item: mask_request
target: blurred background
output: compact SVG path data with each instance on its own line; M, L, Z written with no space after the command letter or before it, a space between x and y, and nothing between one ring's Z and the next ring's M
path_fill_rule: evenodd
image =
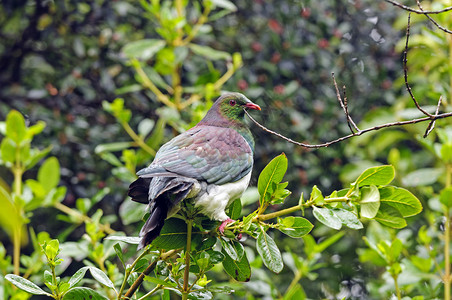
M97 247L83 240L87 230L76 214L65 215L63 206L90 218L100 210L99 222L128 235L137 235L145 207L133 204L127 196L127 187L135 178L135 171L150 163L156 150L167 140L197 123L222 91L239 91L262 107L262 112L250 112L259 123L292 139L312 144L326 142L350 133L345 116L338 103L332 77L334 73L340 89L345 86L350 114L361 128L394 121L421 117L406 92L403 77L402 53L404 48L408 13L384 1L357 0L279 1L239 1L235 3L223 0L185 2L183 18L173 17L178 9L172 1L160 1L102 0L85 1L9 0L0 2L0 120L4 121L11 110L20 111L29 126L45 121L44 131L33 138L32 147L49 150L48 155L58 158L60 169L59 185L67 189L58 199L22 212L29 220L22 243L22 265L23 271L38 260L29 230L60 239L70 262L61 273L70 275L82 259L92 259L82 246ZM424 204L424 213L410 221L408 227L397 232L369 222L362 231L349 230L322 252L306 254L308 242L298 239L277 239L287 266L278 277L264 269L257 258L253 263L253 276L250 283L235 286L238 292L220 299L271 299L283 296L298 269L304 293L311 299L389 299L392 282L383 265L371 255L362 237L367 235L390 239L396 236L406 243L406 255L416 253L418 228L429 228L433 237L442 235L443 212L438 203L438 193L445 186L446 166L451 163L437 148L452 143L452 127L448 119L437 122L437 129L426 139L422 139L427 123L382 130L316 150L301 148L263 131L249 122L256 141L255 164L251 186L256 186L258 174L272 158L285 151L290 166L285 177L293 194L286 201L285 206L296 204L301 193L309 195L314 184L327 194L350 183L367 167L390 163L396 167L396 183L411 190ZM413 15L408 59L409 79L419 103L433 113L439 97L443 97L443 112L450 108L452 39L419 15ZM442 295L439 279L427 279L419 275L415 281L407 275L403 282L407 291L433 299ZM314 223L313 240L319 243L336 232L315 222L308 211L306 217ZM3 261L14 252L9 230L0 230ZM11 186L15 178L4 158L0 172L3 186ZM253 210L256 193L252 187L244 199L245 213ZM23 173L23 181L36 178L41 163ZM434 16L444 27L451 28L451 13ZM450 4L447 0L424 4L424 9L440 9ZM229 280L220 270L214 270L212 276L220 282ZM428 281L432 288L420 292L416 286L422 280ZM0 268L4 275L11 272L10 261ZM42 279L31 270L29 275L38 284ZM135 255L131 246L129 256Z

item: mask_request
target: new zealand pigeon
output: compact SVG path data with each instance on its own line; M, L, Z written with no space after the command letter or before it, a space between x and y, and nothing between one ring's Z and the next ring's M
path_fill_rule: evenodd
M218 98L202 120L194 127L170 140L159 149L152 163L147 167L136 173L140 177L130 185L128 195L136 202L148 204L150 215L140 232L141 239L138 250L149 244L159 235L165 220L180 210L180 201L188 199L205 215L214 220L223 221L219 231L223 231L226 224L232 221L225 213L225 208L234 200L239 198L246 189L250 180L253 163L254 140L250 131L244 121L244 109L250 109L261 110L261 108L239 93L227 93Z

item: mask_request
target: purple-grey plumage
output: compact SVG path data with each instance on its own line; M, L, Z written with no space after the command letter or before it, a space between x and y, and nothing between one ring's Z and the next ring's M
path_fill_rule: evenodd
M175 137L160 148L151 164L137 173L139 178L129 186L129 194L135 202L149 203L150 216L141 230L140 234L141 240L139 249L150 243L158 236L166 218L177 212L180 202L186 198L193 199L193 203L201 208L201 212L213 219L224 221L228 218L223 211L231 201L241 196L248 185L253 162L254 141L250 132L244 121L244 112L245 108L260 110L259 106L253 103L240 93L229 93L220 97L213 105L201 122L189 130Z

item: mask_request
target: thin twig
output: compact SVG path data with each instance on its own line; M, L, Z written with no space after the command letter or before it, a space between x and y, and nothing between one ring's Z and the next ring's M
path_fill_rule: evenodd
M425 14L423 15L430 14L438 14L450 11L452 10L452 5L451 7L447 7L441 10L430 11L426 11L418 10L412 8L408 6L406 6L402 4L392 0L385 0L385 1L405 10L411 12L418 14Z
M187 299L187 296L190 290L189 287L189 279L190 259L191 248L192 230L193 221L192 219L188 219L186 220L187 228L187 237L185 255L185 267L183 281L184 279L183 286L183 295L182 299Z
M431 120L433 121L430 121L425 132L423 136L425 138L432 132L435 127L436 120ZM441 98L439 98L435 113L435 115L438 115L439 111L442 101L442 96L439 97Z
M354 133L354 132L353 128L357 131L359 132L360 130L352 119L348 111L347 98L346 99L345 89L345 85L344 88L344 99L342 99L340 94L336 80L333 71L332 75L334 86L336 90L336 93L338 101L340 105L344 111L345 115L346 115L347 123L349 127L351 132Z
M442 26L431 17L430 18L429 14L425 13L425 16L438 28L443 31L447 33L452 34L452 31ZM419 0L416 0L418 6L421 11L424 12L423 8Z
M142 272L129 289L124 296L125 299L130 299L142 283L144 280L145 276L149 275L154 269L156 265L159 260L164 260L172 256L180 250L176 249L173 249L161 254L159 258L157 258Z
M245 112L248 117L259 127L265 131L277 136L293 144L307 148L320 148L329 146L350 138L355 136L359 136L363 134L371 131L375 131L380 129L385 128L397 126L401 126L434 120L445 118L452 117L452 112L435 115L432 115L432 117L426 117L404 121L400 121L388 123L361 130L357 132L350 134L329 142L320 144L308 144L295 141L267 128L259 123L246 111Z
M404 75L405 85L408 92L418 110L419 110L424 114L432 119L433 119L433 115L424 110L419 104L416 99L408 82L407 58L408 46L410 31L410 23L411 13L409 13L408 16L407 26L406 35L406 41L405 48L403 54L403 63Z

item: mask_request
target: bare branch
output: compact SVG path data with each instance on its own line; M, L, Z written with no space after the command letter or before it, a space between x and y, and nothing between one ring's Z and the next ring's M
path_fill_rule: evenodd
M441 10L432 11L428 11L418 10L412 8L408 6L406 6L402 4L392 0L385 0L385 1L405 10L411 12L418 14L425 14L423 15L432 14L438 14L450 11L452 10L452 5L451 7L447 7Z
M353 128L357 131L359 132L360 130L352 119L348 111L347 98L345 92L345 85L344 88L344 99L342 99L338 88L337 83L335 79L334 73L333 71L332 75L334 86L336 90L336 93L338 101L340 105L344 111L345 115L346 115L348 127L349 127L351 132L354 133L354 132Z
M430 18L429 14L425 13L425 16L438 28L443 31L447 33L452 34L452 31L442 26L438 23L431 17ZM426 12L423 9L419 0L416 0L417 4L419 8L422 12Z
M431 120L427 127L427 128L423 136L425 138L432 132L435 127L436 120ZM437 116L439 112L440 107L442 102L442 96L439 97L441 98L439 98L435 113L435 116Z
M277 136L293 144L307 148L320 148L329 146L350 138L355 136L359 136L363 134L371 131L375 131L380 129L385 128L397 126L401 126L434 120L452 117L452 112L435 115L432 116L432 118L426 117L404 121L399 121L395 122L387 123L369 128L347 135L332 141L320 144L308 144L295 141L280 134L267 128L259 123L245 110L245 112L250 119L259 127L265 131Z
M408 16L407 28L406 33L406 41L405 48L403 54L403 66L404 72L405 86L413 101L418 110L419 110L424 114L432 119L433 119L433 115L429 113L422 108L420 106L416 99L408 82L407 58L408 46L410 31L410 21L411 13L409 13Z

